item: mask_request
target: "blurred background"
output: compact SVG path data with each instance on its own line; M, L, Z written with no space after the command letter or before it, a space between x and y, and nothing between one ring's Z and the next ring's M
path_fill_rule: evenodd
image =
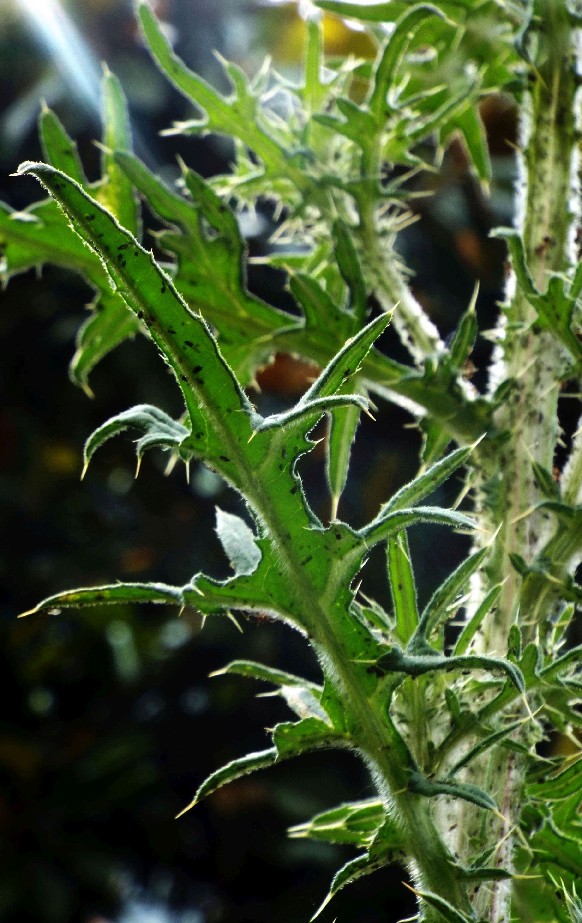
M255 698L263 690L241 677L207 677L235 656L256 659L318 679L317 665L300 637L273 624L241 620L242 636L229 621L209 621L202 632L198 616L159 608L112 608L16 621L16 614L58 589L122 579L184 583L198 570L224 578L229 570L213 531L215 504L235 511L237 499L204 468L195 470L189 486L181 469L164 478L164 459L149 453L136 482L130 441L114 440L99 453L82 485L79 479L83 441L107 417L143 400L178 415L180 398L164 366L143 338L124 345L106 358L92 375L93 401L69 382L66 371L91 292L81 280L48 266L40 279L29 273L12 280L0 297L0 530L0 922L13 923L305 923L322 900L334 871L353 854L348 850L286 839L286 828L344 800L371 795L368 777L356 760L340 752L313 755L230 785L177 822L173 819L208 773L238 755L268 746L264 728L291 717L279 698ZM41 159L35 126L42 99L55 110L77 141L90 179L97 175L101 60L120 77L129 100L138 154L161 173L172 171L177 154L206 177L227 168L230 150L224 141L160 137L159 130L191 113L155 68L141 42L129 0L0 0L0 198L18 210L40 197L34 180L10 177L22 159ZM483 327L491 326L502 283L504 251L486 238L491 225L511 221L513 111L508 101L496 97L482 106L495 167L492 198L485 200L467 170L462 148L452 145L429 199L417 200L423 220L404 232L399 246L415 273L414 286L446 336L467 304L476 277L482 283L478 311ZM152 4L186 63L222 89L225 83L213 49L254 72L267 52L291 78L300 68L304 26L295 4L238 0L161 0ZM385 498L413 474L421 438L401 411L381 407L377 423L363 422L353 458L352 488L342 513L354 526L372 516ZM323 914L322 921L394 921L414 911L399 870L380 872L345 891ZM424 595L458 560L464 545L434 529L412 536L416 568ZM281 356L262 376L263 400L273 408L297 397L305 386L306 368ZM371 54L365 35L330 17L325 23L328 52ZM301 467L315 506L327 515L322 456L315 451ZM286 297L279 275L253 266L249 286L275 305ZM251 254L266 253L273 228L267 213L245 228ZM368 589L386 598L383 560L369 562ZM484 340L474 355L477 382L488 354Z

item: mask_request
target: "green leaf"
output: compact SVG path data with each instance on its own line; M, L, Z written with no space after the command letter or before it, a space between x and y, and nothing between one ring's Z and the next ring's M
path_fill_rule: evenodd
M280 758L286 758L319 749L342 746L347 742L326 722L318 718L311 716L303 719L298 722L283 722L275 726L272 733L274 745Z
M451 923L474 923L471 917L466 915L451 905L447 900L432 892L422 890L414 891L421 899L439 912L443 918Z
M453 121L454 128L461 133L471 164L479 180L487 186L492 177L491 159L490 158L485 129L477 105L471 104L456 115Z
M403 644L407 644L413 635L418 625L417 593L406 532L402 530L387 542L387 558L389 581L395 616L395 635Z
M552 473L538 463L533 461L532 466L537 485L542 493L547 499L560 501L561 497L561 493L560 488Z
M294 675L253 661L243 660L236 660L211 674L215 676L233 674L269 682L279 686L307 688L314 693L321 695L322 688L316 684Z
M242 72L232 64L226 64L225 68L234 90L232 96L224 97L216 91L205 81L186 67L174 53L148 5L142 2L138 7L138 13L147 42L156 62L176 88L200 110L204 113L204 118L180 126L180 130L186 129L197 132L213 132L239 139L256 153L267 168L275 170L281 174L294 172L291 164L286 164L287 152L260 123L257 99L253 96L248 82Z
M245 521L238 516L222 510L216 506L216 532L236 576L249 575L255 571L261 559L261 552L256 542L256 537Z
M350 292L350 307L357 325L356 329L365 325L368 310L367 305L367 290L358 255L353 242L353 234L339 218L334 223L332 230L335 254L339 270Z
M460 371L473 350L478 331L478 326L476 312L476 303L478 291L476 286L468 309L462 316L455 332L449 348L450 361L453 368Z
M486 792L476 785L452 781L427 779L419 773L412 773L408 787L411 792L429 798L443 795L449 797L460 798L487 810L497 810L495 800Z
M94 431L85 444L83 476L95 451L111 438L128 429L134 428L141 432L142 436L136 445L138 462L146 448L157 447L177 449L188 434L188 429L154 406L141 404L125 411L111 418Z
M86 588L74 589L55 594L44 599L32 609L22 613L20 617L45 611L58 610L62 608L76 608L108 604L128 604L157 603L172 604L182 606L184 602L181 589L164 584L151 582L146 584L134 583L122 583Z
M390 92L395 81L396 70L401 63L416 29L423 26L429 16L443 17L442 13L436 6L426 4L413 7L396 22L388 40L382 49L375 72L368 104L378 123L382 123L385 118L387 108L392 108L395 104L395 100Z
M386 816L386 808L380 799L370 799L341 805L333 809L322 812L308 821L290 828L289 833L290 838L307 838L339 844L348 844L361 847L369 847ZM401 848L402 844L397 825L394 821L395 843Z
M489 591L485 596L463 629L455 645L453 652L454 656L459 656L466 652L488 613L492 610L502 590L503 584L501 583L493 587Z
M528 791L532 798L548 801L553 801L565 799L580 791L582 787L582 757L579 757L566 768L557 774L550 777L547 781L532 784L528 787Z
M374 343L384 331L390 322L390 315L383 314L370 322L355 334L331 360L300 400L298 405L306 405L315 399L336 393L346 382L360 371L362 363L370 351Z
M330 415L329 430L326 455L326 475L331 497L331 519L336 520L339 502L347 481L351 452L360 418L360 408L353 404L335 409Z
M475 528L474 520L463 514L453 510L448 510L436 507L418 507L408 510L403 508L393 511L389 508L374 520L358 532L370 547L380 541L388 539L396 533L408 527L422 523L430 523L438 525L444 525L463 530Z
M200 802L204 798L211 794L222 786L260 769L266 768L275 764L279 758L275 748L265 750L256 752L234 760L211 774L200 786L191 802L177 815L176 819L181 817Z
M331 900L341 889L363 877L368 875L378 870L389 862L378 859L374 860L370 859L369 854L366 853L347 862L336 874L333 879L328 893L322 903L310 919L311 923L319 916Z
M490 672L504 672L519 692L524 692L525 686L522 674L519 668L510 662L500 658L484 655L447 656L427 648L427 652L422 654L415 653L411 654L405 653L398 645L394 645L382 655L377 663L377 668L386 672L400 672L412 676L420 676L433 671L476 670L484 670Z
M101 360L116 347L139 331L141 326L136 316L129 311L125 302L116 293L110 290L107 282L108 290L102 292L91 306L91 315L80 328L76 340L76 350L70 364L70 377L73 382L90 392L88 381L89 374Z
M521 725L521 721L517 721L505 726L490 734L480 741L465 754L462 758L458 760L450 770L449 776L454 776L459 770L465 766L476 757L485 752Z
M472 575L478 570L489 553L489 549L485 548L471 555L459 565L457 569L436 589L422 613L414 637L411 642L410 649L414 649L415 642L420 639L428 640L437 628L451 617L450 607L455 605L459 596L466 587Z
M173 229L161 232L158 239L160 246L177 260L173 273L174 284L191 308L201 312L218 333L223 354L243 384L252 382L257 366L265 363L275 348L273 340L277 332L297 328L297 319L273 307L247 291L244 269L245 246L235 217L206 182L194 172L183 167L183 175L190 199L175 193L131 154L117 152L115 162L148 203L148 207Z
M97 190L96 198L106 209L116 217L120 224L139 238L140 234L139 209L136 195L132 185L116 161L113 151L132 151L132 138L127 105L120 81L105 67L103 82L103 115L104 131L103 135L102 168L103 179Z
M68 175L83 187L88 185L86 177L80 160L76 143L69 136L56 114L43 104L39 120L39 131L44 157L50 164Z
M252 408L231 371L220 356L216 343L202 318L190 311L151 254L144 250L127 230L123 229L114 218L70 179L47 165L26 163L20 167L21 174L31 173L39 178L74 222L76 231L101 257L115 289L135 314L147 327L153 340L165 356L182 390L192 427L192 441L186 450L206 459L232 483L241 466L233 464L231 455L241 455L241 443L246 444L252 433Z
M338 891L360 878L373 872L389 864L397 859L402 860L403 856L401 851L402 845L401 833L394 819L385 813L383 821L377 830L367 852L346 863L335 875L327 895L311 920L313 921L323 910Z
M413 480L398 490L387 503L383 505L378 518L386 513L413 506L431 494L468 461L474 447L463 447L454 450L449 455L433 464Z

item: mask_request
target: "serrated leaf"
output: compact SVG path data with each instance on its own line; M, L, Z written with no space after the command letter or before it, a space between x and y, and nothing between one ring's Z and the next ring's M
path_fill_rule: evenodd
M256 542L256 537L245 521L238 516L222 510L217 505L216 510L216 532L236 576L250 575L255 571L261 559L261 552Z
M137 444L137 454L139 459L143 453L144 449L156 446L177 449L182 441L188 434L188 429L155 406L142 404L121 412L96 429L86 442L84 448L84 471L86 470L93 455L105 442L127 429L134 428L141 432L142 437ZM147 443L143 442L143 437L147 437Z
M90 307L92 313L79 330L76 341L76 351L71 361L69 370L71 381L88 391L88 378L90 373L101 360L116 347L139 331L140 323L136 316L129 311L123 299L111 290L102 292Z
M221 357L211 333L202 318L190 311L158 264L114 218L70 179L47 165L27 163L20 168L20 173L31 173L41 180L74 222L76 231L102 259L114 287L138 318L147 326L151 336L166 358L175 375L183 393L194 435L199 432L199 444L194 440L187 450L207 459L232 483L238 467L233 465L230 453L240 454L240 444L248 441L252 433L250 404L230 370Z
M207 182L192 171L184 168L183 175L191 200L175 193L131 154L117 152L114 157L120 168L148 202L148 207L175 230L162 231L158 239L160 247L175 256L176 264L173 277L176 288L192 308L200 311L218 332L223 353L244 385L253 380L257 366L265 362L274 349L273 338L280 331L297 327L297 319L273 307L247 291L244 270L244 243L235 217L216 195Z

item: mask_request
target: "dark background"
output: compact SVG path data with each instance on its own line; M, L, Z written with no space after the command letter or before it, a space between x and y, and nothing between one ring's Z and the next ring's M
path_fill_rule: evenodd
M148 455L136 482L130 441L110 442L97 456L83 484L79 480L82 446L89 433L110 415L145 400L177 415L181 410L177 388L145 339L123 345L92 373L93 401L69 382L66 371L91 293L81 280L49 266L38 280L32 273L13 279L1 296L0 439L0 633L0 922L11 923L304 923L322 900L333 873L353 852L286 838L285 828L339 802L372 794L366 772L352 756L336 752L307 757L230 785L176 823L173 819L208 773L237 755L269 745L264 729L290 717L281 699L254 697L265 690L239 677L207 678L235 656L253 658L317 678L317 667L302 638L276 625L242 620L242 635L227 621L209 620L202 633L198 616L159 608L114 608L16 620L16 615L50 593L67 587L126 579L184 583L198 570L225 577L229 571L213 532L215 504L236 510L236 498L200 467L188 487L181 469L164 478L164 458ZM89 78L103 58L122 81L129 99L139 155L163 172L174 165L176 153L206 176L225 169L230 151L225 143L160 138L157 132L189 112L152 65L140 41L129 1L77 0L64 6L94 57L77 57L69 68L40 39L22 4L13 0L0 8L0 198L19 209L39 197L34 180L9 177L21 160L41 158L35 130L40 100L44 97L77 139L89 176L97 176L99 122L94 100L79 97L75 66ZM491 327L502 278L503 252L486 238L491 225L510 221L512 108L499 98L484 105L496 171L492 200L485 202L467 170L462 150L453 145L431 199L419 201L424 221L407 231L399 245L416 273L414 286L446 336L468 302L475 277L481 280L479 312L483 327ZM177 0L156 3L156 11L172 28L178 53L197 71L224 87L214 48L253 71L268 50L277 66L292 76L301 62L302 24L292 3L261 7L239 0ZM400 411L381 407L377 424L363 423L354 455L351 488L342 513L354 526L371 517L390 493L412 475L421 439ZM324 913L322 921L393 921L414 912L399 869L378 873L343 892ZM463 552L462 539L434 530L412 536L416 571L425 596ZM306 379L302 365L280 359L263 379L264 399L273 405L296 398ZM301 467L315 507L326 515L322 454L314 453ZM335 53L362 48L361 35L330 19L327 25L328 48ZM253 269L249 284L274 304L284 296L281 278ZM387 597L383 560L369 562L368 588ZM267 217L251 229L250 252L265 252L270 225ZM488 351L483 340L474 357L479 382Z

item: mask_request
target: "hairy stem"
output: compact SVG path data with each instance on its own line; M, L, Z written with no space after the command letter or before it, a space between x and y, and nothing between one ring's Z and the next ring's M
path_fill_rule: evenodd
M510 561L510 553L519 554L530 565L547 546L556 524L551 512L534 509L543 498L533 476L533 461L551 472L559 431L557 409L561 375L566 365L563 348L553 334L536 329L536 312L512 276L509 284L508 299L498 331L498 347L491 375L491 389L508 379L515 383L509 397L496 412L494 420L500 439L481 450L485 474L480 511L484 537L495 535L487 568L474 592L476 604L491 587L505 579L498 606L477 637L478 650L505 655L508 633L519 612L524 641L538 640L554 600L551 593L537 598L535 613L518 609L533 598ZM535 4L536 60L529 73L529 91L522 109L520 156L522 175L518 189L517 229L523 240L527 265L537 289L545 292L551 273L567 274L571 271L577 178L576 67L574 37L565 0L540 0ZM523 777L520 760L506 750L494 749L489 757L478 762L471 781L490 783L504 817L484 828L471 809L456 844L461 854L469 848L483 849L496 844L495 862L511 871L514 840L512 833L518 816ZM510 919L510 886L502 881L480 889L474 900L478 919L498 923Z

